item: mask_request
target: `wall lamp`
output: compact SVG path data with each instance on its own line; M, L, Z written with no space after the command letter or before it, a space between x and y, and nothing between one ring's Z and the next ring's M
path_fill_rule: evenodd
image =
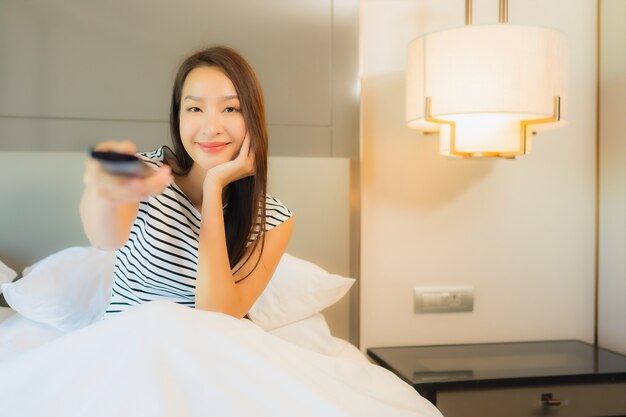
M428 34L412 41L408 47L406 82L406 117L408 126L426 132L439 132L441 154L455 157L496 157L513 158L530 153L531 145L530 135L536 130L564 125L567 101L568 50L566 35L553 29L508 24L508 0L500 0L500 16L498 24L472 25L472 0L465 0L465 26L458 28Z

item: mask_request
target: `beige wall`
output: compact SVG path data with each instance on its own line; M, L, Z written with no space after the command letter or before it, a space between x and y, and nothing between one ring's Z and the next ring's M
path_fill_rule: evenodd
M438 155L438 139L407 128L404 121L404 79L405 53L408 42L424 33L463 25L463 2L455 0L361 0L361 108L362 156L361 347L397 345L560 339L577 339L592 342L594 325L595 215L596 3L588 0L510 1L509 22L552 27L567 33L570 44L570 91L567 128L540 133L534 140L532 154L513 160L450 160ZM413 288L417 285L469 284L475 286L475 305L472 313L413 315ZM474 23L494 23L497 19L497 2L493 1L474 1Z
M600 113L599 121L600 143L600 166L599 177L600 181L599 288L599 318L598 333L600 346L626 354L626 120L623 113L626 108L626 27L623 22L626 15L626 0L601 0L600 65Z
M234 47L248 59L257 72L265 93L271 154L275 156L310 156L358 158L358 95L356 90L358 67L358 0L242 0L220 1L184 0L173 2L162 0L112 0L104 2L87 2L80 0L0 0L0 150L84 151L92 144L107 138L132 138L143 151L169 142L168 124L169 98L176 68L188 54L202 47L221 44Z

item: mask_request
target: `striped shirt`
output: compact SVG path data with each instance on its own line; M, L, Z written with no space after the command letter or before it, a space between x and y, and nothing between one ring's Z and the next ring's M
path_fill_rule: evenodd
M155 300L167 300L191 307L195 307L195 281L198 259L198 250L201 214L176 184L172 182L160 195L154 196L140 202L138 213L130 232L129 240L116 252L116 258L111 298L105 317L125 310L135 305ZM280 201L268 195L266 199L266 218L265 231L270 230L290 218L293 214ZM140 154L144 160L156 166L164 165L163 147L153 152Z

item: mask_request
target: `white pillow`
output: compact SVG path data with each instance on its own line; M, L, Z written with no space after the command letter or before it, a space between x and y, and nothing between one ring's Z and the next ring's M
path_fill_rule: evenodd
M1 261L0 262L0 284L6 283L10 283L11 281L17 277L17 273L13 270L7 266ZM1 289L0 292L1 294Z
M265 330L271 330L308 317L332 305L344 296L356 280L329 273L317 265L285 253L282 257L270 282L248 313L251 320Z
M33 321L49 324L60 330L71 331L89 324L101 318L109 303L115 258L114 252L102 251L92 247L73 247L53 254L24 270L24 277L16 282L2 285L7 303L21 315ZM356 280L329 273L317 265L284 253L269 284L249 312L250 319L265 330L271 330L309 317L333 304L346 294Z
M330 356L337 356L341 350L341 346L331 334L330 330L324 317L321 313L317 313L309 317L290 324L273 329L269 333L289 342L306 349Z
M21 315L33 321L49 324L62 331L71 331L87 325L100 318L108 305L113 277L113 269L115 258L114 251L101 251L92 247L73 247L56 253L40 261L31 267L26 269L23 278L15 282L2 285L2 290L8 304Z

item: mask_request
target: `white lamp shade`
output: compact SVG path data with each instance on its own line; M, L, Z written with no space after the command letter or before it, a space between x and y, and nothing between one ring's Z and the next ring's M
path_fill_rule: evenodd
M409 126L425 131L439 131L443 125L427 121L426 97L431 97L430 117L456 122L455 147L457 151L474 153L505 152L518 152L520 147L520 121L527 120L549 118L554 115L555 97L560 97L560 124L564 123L567 103L567 89L568 57L566 36L556 30L504 24L470 26L429 34L415 40L409 44L406 79L406 118ZM449 153L449 126L441 130L442 153Z

